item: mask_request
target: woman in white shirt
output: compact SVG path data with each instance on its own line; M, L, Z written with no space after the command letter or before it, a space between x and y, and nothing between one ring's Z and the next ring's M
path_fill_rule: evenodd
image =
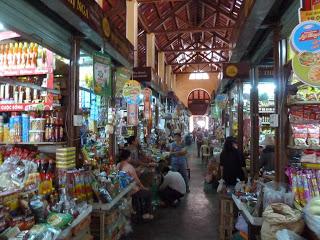
M122 150L120 154L119 162L117 165L118 170L123 171L124 171L133 178L137 185L136 186L133 190L133 194L132 196L133 200L138 199L142 202L141 206L143 206L142 213L142 218L145 220L151 220L155 217L152 214L152 195L148 188L144 187L139 178L134 167L129 163L131 159L131 152L128 150Z

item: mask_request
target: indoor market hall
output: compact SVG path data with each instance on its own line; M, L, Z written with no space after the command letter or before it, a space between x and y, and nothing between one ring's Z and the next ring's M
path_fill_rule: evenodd
M9 0L0 0L0 240L316 240L320 237L320 0Z

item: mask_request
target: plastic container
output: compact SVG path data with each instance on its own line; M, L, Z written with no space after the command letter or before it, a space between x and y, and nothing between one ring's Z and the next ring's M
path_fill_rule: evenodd
M43 131L45 130L45 126L46 120L45 118L30 118L30 130L33 131L37 130L38 131Z
M30 119L28 114L22 114L22 142L26 142L25 143L29 142L29 137L30 123Z
M30 143L36 143L43 142L44 140L44 132L46 131L36 130L30 130L29 133L29 139Z

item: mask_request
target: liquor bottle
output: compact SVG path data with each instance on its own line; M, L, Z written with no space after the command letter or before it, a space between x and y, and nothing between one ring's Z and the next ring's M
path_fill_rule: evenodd
M27 65L28 57L28 43L26 42L24 42L22 50L22 66L24 69Z
M37 67L38 51L38 45L39 44L35 43L32 50L32 65L33 67Z
M38 47L37 62L37 67L42 67L43 66L42 62L43 48L43 47L39 45Z
M28 49L27 50L27 67L31 67L32 65L32 64L33 48L34 44L32 41L29 45Z
M3 67L3 62L4 50L4 46L2 43L0 46L0 69L4 68Z
M46 119L45 130L45 142L49 142L50 140L50 117L47 111L45 118Z
M14 47L13 43L9 43L9 48L7 57L8 59L8 67L10 70L13 66L13 51Z
M13 52L13 68L17 68L18 66L18 57L19 45L17 41L14 45Z
M18 68L24 67L20 65L22 65L22 54L23 44L21 41L18 46L17 61Z

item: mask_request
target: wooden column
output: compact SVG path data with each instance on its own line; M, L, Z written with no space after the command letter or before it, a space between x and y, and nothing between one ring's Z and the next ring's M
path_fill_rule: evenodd
M146 65L147 67L151 67L153 70L155 67L155 34L153 33L148 33L147 35L146 58Z
M238 148L240 151L242 155L243 153L243 136L244 134L243 129L244 125L243 116L243 84L241 80L239 78L237 81L238 103L238 141Z
M281 39L281 27L278 25L276 25L273 30L274 35L273 38L273 44L274 66L274 75L276 86L275 102L276 104L276 112L279 116L279 127L275 129L275 161L276 181L277 183L285 182L285 168L287 164L286 142L288 131L286 131L287 124L288 120L287 116L286 97L286 79L284 78L283 69L286 59L286 41Z
M259 77L258 74L258 67L255 67L250 70L251 86L250 100L251 102L250 106L251 112L251 129L250 150L250 175L253 177L258 173L259 169L258 170L259 150L259 107L258 86Z
M161 81L164 81L165 79L165 53L163 52L159 52L158 55L158 74L161 79Z
M126 37L132 44L134 48L134 67L138 67L138 2L135 0L127 0L126 3Z
M69 96L68 99L67 114L66 115L67 121L67 142L68 146L77 148L77 166L82 166L82 162L80 162L78 158L79 154L80 146L80 131L79 127L73 127L73 116L79 114L79 70L80 48L80 38L75 36L72 40L72 49L70 65L70 79L68 87Z

